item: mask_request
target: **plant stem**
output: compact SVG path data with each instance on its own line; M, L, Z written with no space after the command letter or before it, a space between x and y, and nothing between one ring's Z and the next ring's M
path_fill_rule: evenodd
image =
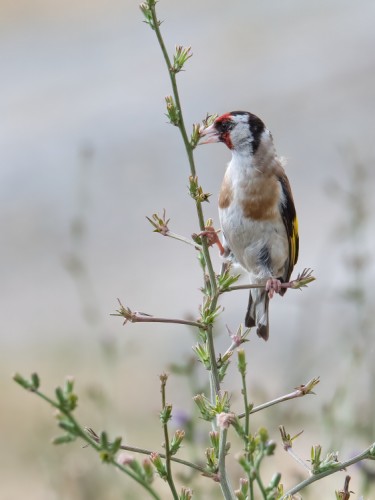
M143 314L138 312L132 312L130 317L126 317L120 312L116 313L110 315L112 316L118 316L125 317L125 321L129 321L133 323L155 323L174 324L178 324L191 326L196 327L203 330L206 326L201 323L182 319L175 318L171 318L155 317L147 314Z
M299 388L292 392L280 397L252 408L250 414L258 412L264 409L285 401L298 398L310 394L315 394L312 392L304 391L303 388L307 386L311 382L308 382L305 386L301 386L303 389ZM238 418L244 418L246 415L246 413L242 413L238 415Z
M210 376L211 400L212 404L215 404L216 397L219 393L220 389L220 383L219 374L217 366L216 359L215 349L213 337L213 330L212 325L209 325L206 332L207 336L207 343L210 356L211 363Z
M159 26L159 23L157 18L155 5L150 5L150 9L152 17L153 25L158 41L160 47L164 57L170 79L175 102L179 115L179 121L178 125L184 144L189 163L191 176L196 177L196 171L193 153L193 149L191 145L186 131L175 73L171 70L172 66ZM211 374L210 378L211 394L212 403L215 404L216 395L220 392L220 383L218 371L216 363L216 358L213 337L213 330L211 325L207 329L207 340L211 361ZM210 295L212 300L210 307L211 311L215 310L218 298L216 278L209 252L208 244L205 238L202 238L202 251L206 264L210 282ZM200 230L204 232L205 226L202 205L200 201L196 200L196 207Z
M250 414L247 395L246 378L246 373L241 373L242 385L242 389L244 402L245 412L244 417L245 415L245 428L244 428L246 436L247 438L249 435L249 424Z
M374 460L375 456L373 451L375 446L375 443L374 443L361 453L357 455L351 459L343 462L340 462L336 465L332 466L326 471L315 474L301 482L286 492L282 498L282 500L286 500L288 496L292 496L314 482L344 469L349 466L361 461L361 460L368 459Z
M225 462L226 454L227 432L229 431L225 428L221 428L220 431L219 452L218 459L218 469L220 480L220 484L225 500L235 500L235 496L233 492L233 489L231 485L227 476L226 466Z
M176 233L169 231L168 232L165 236L172 238L185 243L192 246L197 249L200 250L202 249L201 245L200 245L192 240Z
M186 130L182 110L175 73L171 70L172 65L160 31L159 24L156 13L156 9L155 5L151 5L150 8L154 29L168 70L175 102L179 115L179 121L178 125L184 144L189 163L191 175L196 178L196 171L193 153L193 149L190 143ZM202 239L202 250L206 263L210 279L212 290L216 292L216 279L209 253L207 242L204 237ZM204 232L205 224L201 202L197 200L196 203L196 207L200 230Z
M163 419L162 425L163 423L164 438L165 456L167 475L167 480L174 499L178 500L179 497L174 484L171 465L171 455L170 450L168 428L167 419ZM160 376L161 382L162 406L162 410L166 410L166 396L165 391L167 376L165 375Z
M254 483L251 477L250 471L248 474L249 486L249 500L253 500L255 499L254 494Z
M303 467L310 473L311 473L311 469L309 465L301 458L295 453L292 447L288 447L286 450L292 457L293 459Z
M96 452L100 453L100 447L96 441L87 435L87 434L73 416L70 411L67 411L54 401L43 393L38 390L33 390L34 393L49 404L60 412L69 419L70 423L74 425L74 435L78 436L96 451ZM136 475L131 471L123 466L113 459L111 462L114 466L120 469L127 475L135 481L146 489L155 500L161 500L159 496L149 484Z
M157 500L161 500L159 496L149 484L130 470L119 463L113 458L110 463L121 470L123 472L137 482L142 486L149 492L151 496ZM88 436L75 419L70 412L62 411L67 418L69 418L70 422L74 425L77 435L93 448L100 454L100 446L92 439Z
M129 469L128 471L127 468L115 461L112 461L112 465L113 465L117 468L123 472L127 474L146 489L155 500L162 500L160 496L158 495L154 489L145 482L141 481L138 477L133 475L129 473Z
M205 477L215 477L215 474L210 472L207 468L191 462L175 457L171 456L170 459L172 461L193 469L201 473ZM120 448L122 450L128 451L145 455L150 455L153 450L136 447L125 445L121 445ZM166 458L166 455L158 451L159 456L164 459ZM92 439L99 443L99 437L92 436Z
M246 377L246 370L242 371L241 370L242 390L243 398L244 402L245 414L245 423L244 427L245 437L245 449L246 457L249 462L252 462L251 455L249 448L249 434L250 414L248 400L247 396ZM250 470L247 474L249 485L249 494L248 496L249 500L254 500L254 486L251 472Z
M201 473L205 477L214 477L215 475L206 468L185 460L175 457L170 457L170 460L193 469ZM150 455L152 451L144 449L122 445L120 448L124 450L131 451L142 454ZM158 452L160 457L165 459L166 455Z
M176 108L179 116L178 125L184 144L189 163L191 176L196 178L196 170L194 161L193 150L186 131L182 111L175 73L172 69L172 65L159 28L159 24L156 13L155 4L150 2L149 6L152 18L153 28L155 32L167 66L172 88ZM207 345L211 362L210 371L210 380L211 400L212 404L216 404L216 399L220 390L220 381L216 358L215 349L213 338L213 325L209 324L206 329L207 341ZM216 278L212 263L206 238L202 238L202 252L205 261L210 283L210 313L215 311L219 295ZM225 448L223 451L219 461L220 477L220 483L224 496L227 500L231 500L235 498L232 488L228 482L226 475L225 464ZM204 232L205 224L201 201L196 199L195 201L200 230ZM223 441L225 447L226 439L226 432L220 441L220 447Z
M254 465L256 470L256 480L259 488L263 496L264 500L268 499L267 498L267 493L263 483L261 479L260 473L260 469L261 461L263 460L264 456L264 454L260 454Z
M257 471L256 480L259 488L262 494L264 500L268 499L267 498L267 493L262 481L258 469Z

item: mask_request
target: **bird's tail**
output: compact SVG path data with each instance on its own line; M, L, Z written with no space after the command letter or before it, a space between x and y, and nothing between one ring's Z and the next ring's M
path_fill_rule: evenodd
M245 326L249 328L256 326L256 331L257 335L267 341L269 336L269 318L268 311L269 301L268 292L263 289L252 289L250 290L248 307L245 319Z

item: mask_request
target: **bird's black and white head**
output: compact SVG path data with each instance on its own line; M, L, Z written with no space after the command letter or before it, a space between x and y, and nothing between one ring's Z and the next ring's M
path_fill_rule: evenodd
M204 144L218 142L222 142L226 144L229 149L236 152L255 155L262 141L264 141L272 143L272 138L270 133L261 119L255 115L251 113L243 111L232 111L217 118L212 125L201 131L201 137L200 144Z

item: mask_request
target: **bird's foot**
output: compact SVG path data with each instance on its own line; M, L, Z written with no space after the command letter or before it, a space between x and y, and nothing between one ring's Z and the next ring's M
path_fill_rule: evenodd
M281 281L275 278L269 278L266 283L265 288L268 293L269 299L270 297L271 300L274 295L274 293L280 293L281 289L282 289L281 285Z
M220 255L224 255L225 254L225 250L218 236L218 233L213 226L206 226L204 231L200 232L198 236L202 237L202 236L206 237L208 245L210 246L217 245L219 249Z

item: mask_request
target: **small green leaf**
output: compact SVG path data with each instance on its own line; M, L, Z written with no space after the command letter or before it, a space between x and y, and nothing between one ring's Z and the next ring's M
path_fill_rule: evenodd
M18 384L24 388L28 390L32 390L32 384L26 379L18 373L15 373L13 376L13 380Z
M67 434L55 438L52 440L52 444L57 445L64 444L72 442L76 440L76 436L71 434Z
M116 454L119 450L121 446L122 440L122 438L121 437L117 437L113 442L110 447L113 454Z
M99 443L102 449L108 449L109 445L109 442L107 433L104 431L100 433Z
M37 373L32 373L31 378L32 386L32 390L38 390L38 389L40 385L40 381L39 377Z
M75 424L66 418L65 417L61 417L63 418L58 422L58 426L66 431L71 434L74 435L76 434L76 428Z
M55 394L58 402L61 407L64 407L66 401L65 398L63 391L60 387L57 387L55 390Z

